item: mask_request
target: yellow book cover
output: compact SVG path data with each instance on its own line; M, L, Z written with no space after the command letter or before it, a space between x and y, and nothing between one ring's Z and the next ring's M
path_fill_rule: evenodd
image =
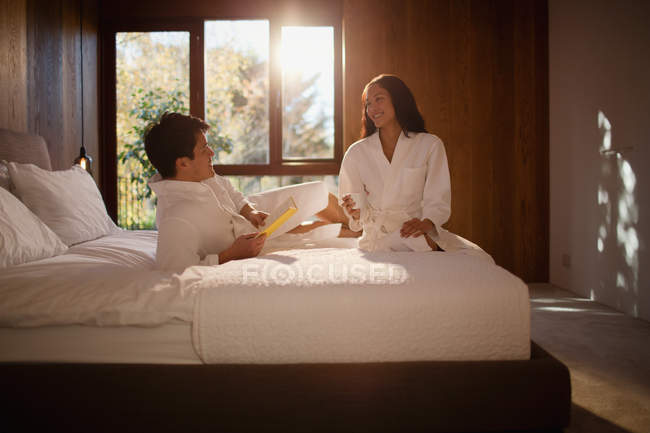
M297 207L292 197L290 197L280 205L267 217L267 221L272 221L264 230L260 232L260 235L266 233L268 237L287 221L287 220L297 212Z

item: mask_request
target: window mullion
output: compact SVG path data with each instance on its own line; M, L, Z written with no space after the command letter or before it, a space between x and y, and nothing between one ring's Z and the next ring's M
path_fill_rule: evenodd
M339 167L343 157L343 84L344 59L342 25L339 19L334 25L334 90L335 94L334 99L335 102L334 107L334 159Z
M190 114L205 120L205 102L204 79L204 24L202 20L192 24L190 28L190 107Z
M269 163L271 167L278 167L282 165L282 99L281 76L280 41L281 34L279 20L270 19L269 34L270 39L269 98L269 135Z

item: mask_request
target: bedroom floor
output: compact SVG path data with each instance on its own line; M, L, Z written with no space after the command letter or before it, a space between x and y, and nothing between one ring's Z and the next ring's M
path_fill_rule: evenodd
M650 323L624 314L600 304L549 284L529 284L532 309L531 328L532 339L567 365L571 375L573 405L570 425L564 433L597 433L650 432Z

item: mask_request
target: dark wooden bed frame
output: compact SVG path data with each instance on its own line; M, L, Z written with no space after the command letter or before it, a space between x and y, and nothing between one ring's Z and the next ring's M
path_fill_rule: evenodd
M437 432L560 431L568 425L571 402L569 369L533 342L530 360L518 361L401 362L357 364L225 365L87 364L0 364L1 418L3 432L238 432Z
M571 402L569 369L531 341L531 359L519 361L396 362L380 363L261 365L208 365L0 363L0 432L185 432L429 432L560 431L568 425ZM0 129L0 159L35 163L43 168L52 169L43 138Z

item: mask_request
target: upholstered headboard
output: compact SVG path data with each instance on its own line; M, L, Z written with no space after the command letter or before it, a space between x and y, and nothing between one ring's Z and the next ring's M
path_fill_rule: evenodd
M11 131L9 130L0 128L0 160L4 160L22 163L32 163L44 169L51 170L52 168L49 154L45 140L41 136Z

